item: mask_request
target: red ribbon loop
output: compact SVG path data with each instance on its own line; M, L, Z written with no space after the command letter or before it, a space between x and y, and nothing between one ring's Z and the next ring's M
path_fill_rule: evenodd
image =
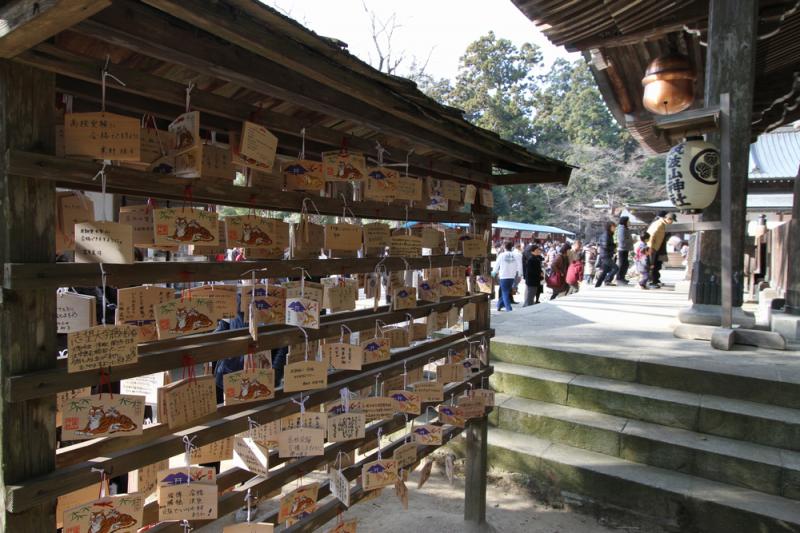
M111 399L113 399L113 393L111 384L110 371L110 367L108 370L104 369L100 369L99 399L102 399L103 395L104 385L106 386Z
M192 381L196 382L195 368L195 361L193 357L187 353L182 356L183 371L182 375L183 379L188 379Z

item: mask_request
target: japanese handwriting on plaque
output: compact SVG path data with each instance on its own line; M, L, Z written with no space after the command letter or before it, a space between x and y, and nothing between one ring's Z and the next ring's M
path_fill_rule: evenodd
M216 412L216 395L215 380L213 375L194 378L186 378L170 384L160 389L160 402L159 414L164 416L162 422L169 424L170 429L183 426L195 420Z
M330 442L344 441L364 438L365 432L366 417L364 413L360 412L348 412L329 417L327 427L327 440Z
M95 320L96 298L93 296L84 295L66 291L57 293L57 333L66 334L87 329L95 325Z
M323 292L324 288L321 283L312 282L306 281L303 285L298 281L287 281L281 285L285 290L284 298L295 298L302 297L321 302L323 298Z
M188 334L212 331L217 327L217 317L212 300L204 298L186 298L169 302L155 306L155 313L159 339L166 339Z
M153 217L152 208L148 205L138 205L134 206L122 206L119 210L119 222L132 226L132 237L134 246L145 248L154 246L154 240Z
M75 263L84 263L133 264L134 260L132 226L115 222L93 221L75 224Z
M300 222L295 227L292 242L292 259L318 259L324 244L324 228L322 225L311 223L303 216Z
M141 321L155 320L155 315L154 306L174 300L175 292L173 289L151 286L140 286L138 287L122 288L117 290L117 312L116 319L118 323Z
M85 504L65 510L63 516L63 533L105 532L124 533L136 533L143 525L143 517L144 497L141 493L119 495L100 498Z
M400 445L393 453L393 459L397 464L397 469L408 469L417 462L417 446L414 442L410 442Z
M145 398L141 396L115 394L112 399L110 394L73 398L65 402L63 410L62 438L64 441L93 439L99 437L119 437L141 435L143 430L142 426L144 418Z
M477 188L473 185L467 185L465 186L463 203L468 204L474 204L476 198Z
M299 326L304 328L319 329L319 320L320 310L319 301L306 298L287 298L286 303L286 324L289 325Z
M371 338L360 343L363 350L363 360L364 364L369 364L389 360L391 356L389 339L381 337Z
M362 233L362 226L355 224L350 224L340 223L338 224L327 224L324 228L324 248L328 250L351 251L356 251L361 249L363 240Z
M457 402L458 406L461 410L461 413L465 419L474 418L478 418L484 415L485 409L485 405L482 399L483 398L463 396L458 398Z
M284 392L294 392L312 390L327 387L327 363L323 361L309 360L286 364L284 374Z
M269 474L269 449L265 446L253 438L236 436L234 440L233 453L233 460L234 466L244 469L257 475L267 477Z
M156 246L169 246L179 244L197 244L216 247L219 243L219 223L217 213L191 208L165 208L163 209L155 209L153 213L155 230L154 239Z
M324 189L325 183L323 175L322 163L308 160L292 160L282 163L281 170L284 177L287 190L302 191L320 191Z
M346 278L338 276L336 277L324 278L321 280L323 287L323 294L322 307L330 309L333 312L348 310L355 310L356 304L358 297L358 281L354 278Z
M372 200L383 201L390 201L395 198L398 186L399 174L397 171L384 167L372 167L367 169L366 186L364 193L364 198Z
M443 383L435 381L422 381L412 384L414 390L420 397L421 402L443 401Z
M423 184L422 180L411 177L406 177L402 176L398 178L397 189L395 195L395 199L399 200L414 201L422 201L422 194Z
M400 412L417 415L421 414L421 402L420 395L416 393L403 390L394 390L389 392L389 397L395 401L395 409Z
M462 250L465 257L483 257L487 255L487 243L481 238L471 238L469 239L465 239L461 241Z
M480 188L480 203L484 206L489 208L494 207L494 198L492 190L487 188Z
M436 369L437 381L443 384L465 380L467 373L465 367L460 363L452 363L450 364L437 365Z
M201 173L203 178L212 178L226 180L233 180L235 176L232 164L232 155L229 147L212 144L203 144L202 149L202 171Z
M378 249L382 251L385 247L389 246L391 238L390 229L389 225L384 223L376 222L363 225L363 235L364 247L369 250Z
M282 255L289 246L289 224L280 220L252 215L242 215L225 217L227 232L228 245L253 249L265 249L271 255Z
M388 486L393 486L398 479L397 464L394 460L381 459L364 464L362 468L362 486L364 491L372 490Z
M137 328L132 326L101 325L84 330L68 334L68 373L135 363L138 358L137 336L138 332Z
M420 445L442 445L442 426L430 424L424 424L422 425L416 425L412 430L412 434L414 442Z
M95 159L121 161L139 161L141 155L140 132L140 119L104 112L92 113L69 113L65 114L64 137L65 156L73 156L86 157Z
M181 467L162 471L158 473L157 493L159 512L158 517L159 521L182 520L204 520L217 518L218 512L218 491L214 468L196 467L187 468ZM191 480L186 472L190 470Z
M302 427L325 430L327 427L328 413L307 411L302 413L297 413L283 417L279 421L279 426L281 431L299 428Z
M329 485L331 493L334 497L340 500L346 507L350 507L350 483L346 476L338 469L332 467L329 472Z
M275 391L275 374L273 369L256 368L229 373L223 376L224 401L225 405L231 405L258 401L273 398Z
M311 513L316 510L318 495L319 483L312 483L307 485L304 485L295 490L288 493L281 498L278 516L278 522L283 522L290 518L294 518Z
M324 449L325 430L312 428L297 428L281 431L278 435L278 449L280 458L287 458L313 456L323 455Z
M324 180L336 182L340 181L364 181L366 174L366 165L364 156L359 153L343 151L337 151L335 152L323 152L322 157Z
M61 253L68 250L74 250L75 246L75 224L84 222L94 221L94 206L92 201L84 194L78 192L68 191L66 192L56 192L56 253Z
M169 460L165 459L156 463L141 467L133 471L129 475L128 488L129 492L136 492L141 493L146 498L156 491L158 479L158 472L169 468Z
M65 405L69 401L79 397L87 397L91 395L91 387L83 387L85 388L74 389L57 393L56 398L56 426L62 426L62 417Z
M364 351L361 346L345 343L328 343L323 345L323 357L329 360L332 367L338 370L361 370L364 357Z
M191 464L197 464L210 463L219 461L228 460L233 458L234 442L234 437L227 437L220 440L198 447L192 449L190 455Z
M416 299L417 289L414 287L397 287L392 290L392 305L394 310L406 309L416 307L417 304Z
M422 248L422 239L420 236L412 235L392 235L390 242L390 256L409 257L414 257L421 256Z
M249 121L245 121L242 128L241 139L238 150L235 154L234 162L245 166L259 169L265 171L271 171L274 165L278 139L263 126Z
M447 199L448 201L461 202L461 187L459 183L449 180L440 180L441 193L443 197Z
M366 422L391 418L396 412L394 400L388 397L368 397L351 400L351 411L362 411L365 415Z
M480 398L484 405L488 407L493 407L495 403L495 393L493 390L485 389L474 389L469 392L469 397Z
M183 292L184 297L191 299L198 297L211 300L213 303L214 312L217 317L227 319L234 318L237 313L237 308L236 295L239 288L235 285L202 285L202 286L185 289Z

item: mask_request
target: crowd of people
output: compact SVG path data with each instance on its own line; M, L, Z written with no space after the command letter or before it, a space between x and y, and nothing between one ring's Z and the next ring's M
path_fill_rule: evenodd
M634 280L642 290L661 288L661 271L667 255L667 226L675 221L675 214L661 211L647 229L636 236L629 227L629 217L623 215L616 221L608 221L599 237L585 245L579 238L569 243L551 242L533 243L523 247L510 241L502 243L497 252L497 257L493 271L498 286L497 311L511 311L520 285L523 280L526 287L523 307L539 304L546 285L550 290L550 300L577 292L582 284L599 288L603 286L628 285Z

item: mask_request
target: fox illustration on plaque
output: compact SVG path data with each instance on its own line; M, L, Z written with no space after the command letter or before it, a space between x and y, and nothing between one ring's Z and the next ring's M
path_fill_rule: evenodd
M261 383L256 379L251 380L250 378L244 377L241 382L241 387L237 399L240 401L254 400L260 398L268 398L272 396L272 392L269 387Z
M75 432L79 435L85 436L106 435L118 432L129 432L135 430L138 426L131 418L121 413L114 407L109 407L105 409L101 406L93 406L88 413L88 418L86 426L82 429Z
M187 217L177 217L175 220L175 226L173 234L168 238L171 240L184 243L205 242L214 241L215 239L212 233L195 219L187 220Z
M178 308L176 311L176 323L174 327L170 329L171 332L182 333L190 333L197 330L211 327L214 323L209 317L193 308L188 309L184 308Z

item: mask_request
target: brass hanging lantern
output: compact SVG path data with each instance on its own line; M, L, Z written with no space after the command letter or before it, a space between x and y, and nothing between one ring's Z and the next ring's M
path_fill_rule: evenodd
M644 87L643 104L646 109L655 114L666 115L677 113L690 107L694 99L694 82L696 78L696 73L692 67L687 56L675 53L670 54L656 58L649 65L642 83Z

